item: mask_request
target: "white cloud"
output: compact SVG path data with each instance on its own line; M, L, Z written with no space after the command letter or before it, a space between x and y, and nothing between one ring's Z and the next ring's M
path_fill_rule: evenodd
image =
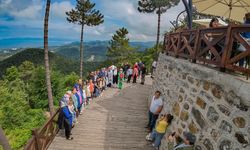
M19 18L35 19L39 16L40 16L41 10L42 10L42 6L40 5L31 5L24 9L19 11L11 11L10 14L16 18L17 18L21 19Z
M131 40L141 40L139 41L148 40L155 40L156 38L157 26L157 16L155 13L147 14L143 13L139 13L137 9L137 1L133 0L102 0L105 1L101 4L103 8L103 12L105 16L107 15L106 19L112 20L113 19L118 19L123 22L126 26L125 27L129 29L130 35ZM179 6L169 9L166 13L162 15L161 20L161 28L162 32L168 30L171 25L168 21L175 19L179 12L181 12L184 8L181 3Z
M129 38L133 41L156 41L157 20L157 16L155 13L151 14L147 14L139 13L137 9L137 0L93 0L96 4L96 9L100 9L100 13L104 14L105 20L104 24L98 26L92 27L85 27L84 38L86 40L110 40L115 31L122 27L126 27L129 31ZM1 16L2 7L5 7L4 13L10 15L15 18L15 20L9 21L0 21L2 25L4 24L8 26L24 26L32 28L39 28L42 32L43 26L43 21L45 6L45 0L0 0L0 14ZM73 4L73 0L64 0L60 1L58 0L56 1L52 1L51 6L50 18L49 23L49 31L50 37L65 38L76 39L77 41L80 37L80 31L81 29L79 25L70 24L66 21L66 17L65 12L75 7ZM181 3L179 6L172 8L162 15L161 19L161 34L165 31L169 29L170 25L169 21L175 19L179 12L185 9L184 8Z
M75 7L69 2L71 1L63 1L61 2L56 2L51 5L51 15L55 18L66 18L65 12L69 11L73 8Z

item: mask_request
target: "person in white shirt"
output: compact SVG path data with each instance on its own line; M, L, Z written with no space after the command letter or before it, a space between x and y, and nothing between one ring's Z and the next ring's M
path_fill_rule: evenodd
M149 121L147 127L150 131L151 133L152 131L155 126L156 120L157 120L160 113L163 107L163 103L161 95L161 92L160 91L156 91L155 94L152 99L151 102L149 110Z
M128 83L130 83L131 78L133 74L133 70L130 66L126 73L127 77L128 77L127 82Z

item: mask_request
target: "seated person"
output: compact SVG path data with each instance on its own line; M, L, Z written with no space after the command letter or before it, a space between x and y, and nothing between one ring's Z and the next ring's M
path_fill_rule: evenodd
M194 145L196 140L195 134L194 136L193 134L189 132L185 132L183 133L184 137L184 139L181 139L177 134L176 136L175 132L167 137L168 145L168 150L192 150L194 149Z
M155 129L153 131L148 138L145 139L155 142L152 144L154 145L152 146L156 148L157 149L158 149L161 143L161 141L163 137L164 136L168 126L170 125L173 119L173 116L170 114L164 114L166 115L161 115L159 119L157 121Z

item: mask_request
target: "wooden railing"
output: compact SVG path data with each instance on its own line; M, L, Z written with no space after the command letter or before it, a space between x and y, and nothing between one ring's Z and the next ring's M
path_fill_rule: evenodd
M32 137L28 142L26 146L25 145L24 150L46 150L49 146L58 132L59 130L57 123L58 116L60 109L58 109L55 114L51 117L41 129L33 130L32 133Z
M220 68L221 71L229 70L243 73L250 76L250 43L245 40L241 35L243 33L250 32L250 25L243 25L241 26L231 25L226 27L210 28L194 30L185 30L185 31L168 34L165 34L164 41L164 50L168 56L169 55L176 57L189 59L193 62L201 62L212 65L216 67ZM245 51L240 51L239 48L243 46L245 47Z

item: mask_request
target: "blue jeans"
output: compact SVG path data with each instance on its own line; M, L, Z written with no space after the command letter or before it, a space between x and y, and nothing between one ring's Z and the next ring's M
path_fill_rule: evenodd
M149 111L148 115L150 116L148 116L149 118L148 126L151 132L152 132L155 126L156 122L156 120L157 120L159 115L156 115Z
M154 142L154 146L158 148L160 146L161 142L162 139L165 133L159 133L155 130L153 130L153 132L151 134L151 138Z

